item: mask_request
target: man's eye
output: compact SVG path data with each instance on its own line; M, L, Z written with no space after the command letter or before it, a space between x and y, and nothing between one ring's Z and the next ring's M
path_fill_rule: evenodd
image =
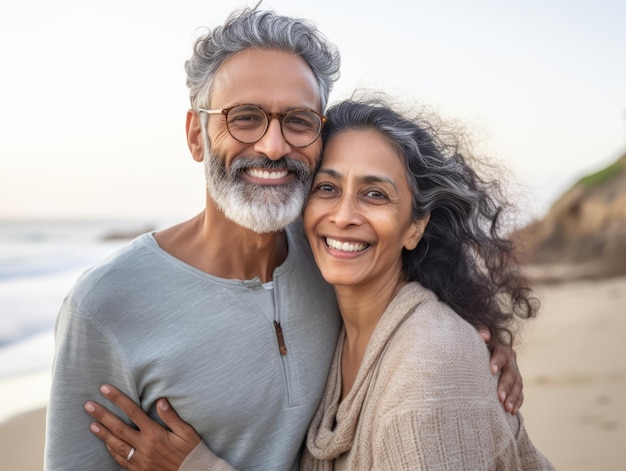
M240 115L232 116L230 120L232 122L245 121L249 121L260 120L260 118L258 115L250 114L242 114Z
M303 119L297 116L289 116L283 120L283 125L289 129L296 131L302 131L311 129L316 127L316 124L307 119Z

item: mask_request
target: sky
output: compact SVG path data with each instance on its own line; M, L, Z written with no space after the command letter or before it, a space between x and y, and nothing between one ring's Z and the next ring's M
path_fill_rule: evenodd
M459 121L467 127L477 150L509 169L511 193L529 219L542 215L556 199L580 177L608 165L626 151L626 2L619 0L529 0L525 1L399 0L344 2L333 0L264 0L262 6L285 14L307 18L338 46L342 56L342 75L331 95L331 102L348 97L356 87L383 90L397 99L436 110L445 119ZM183 66L190 55L193 42L203 29L221 24L231 10L246 5L246 0L131 0L83 1L3 0L0 4L0 218L189 218L204 207L204 181L202 165L193 161L186 146L185 117L189 104Z

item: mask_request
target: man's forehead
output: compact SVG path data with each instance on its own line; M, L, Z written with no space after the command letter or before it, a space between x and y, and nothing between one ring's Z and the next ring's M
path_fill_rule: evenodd
M244 103L255 104L272 111L277 111L295 107L320 108L319 89L315 75L309 66L301 57L288 52L273 50L246 49L237 53L225 60L216 73L212 84L211 99L211 106L226 107Z

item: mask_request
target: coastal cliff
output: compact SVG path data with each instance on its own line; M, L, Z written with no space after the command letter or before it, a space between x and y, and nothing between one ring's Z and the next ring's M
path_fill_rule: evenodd
M626 274L626 153L616 161L603 169L582 178L577 182L555 202L544 217L515 232L512 237L522 260L528 268L529 275L544 281L584 278L602 278Z

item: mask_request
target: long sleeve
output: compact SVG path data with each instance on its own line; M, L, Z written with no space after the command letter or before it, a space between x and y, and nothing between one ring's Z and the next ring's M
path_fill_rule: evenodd
M75 303L75 299L71 294L63 304L57 321L55 334L56 345L55 358L52 374L52 386L47 415L47 423L45 457L45 467L46 471L67 470L118 470L119 466L113 460L100 440L89 432L89 424L94 420L83 411L83 404L90 399L98 399L99 386L105 383L115 384L134 400L138 400L123 356L123 352L106 331L89 316L82 313ZM121 413L113 407L113 412Z
M455 403L451 401L424 403L421 409L388 415L379 429L375 433L376 438L372 443L373 469L449 470L463 469L499 470L503 471L532 470L548 470L553 469L549 462L531 443L521 421L521 416L505 418L495 407L499 406L478 400L474 402ZM512 431L519 426L517 435ZM519 422L512 426L507 422Z
M236 471L230 464L216 456L206 445L204 442L200 442L185 459L178 469L178 471Z

